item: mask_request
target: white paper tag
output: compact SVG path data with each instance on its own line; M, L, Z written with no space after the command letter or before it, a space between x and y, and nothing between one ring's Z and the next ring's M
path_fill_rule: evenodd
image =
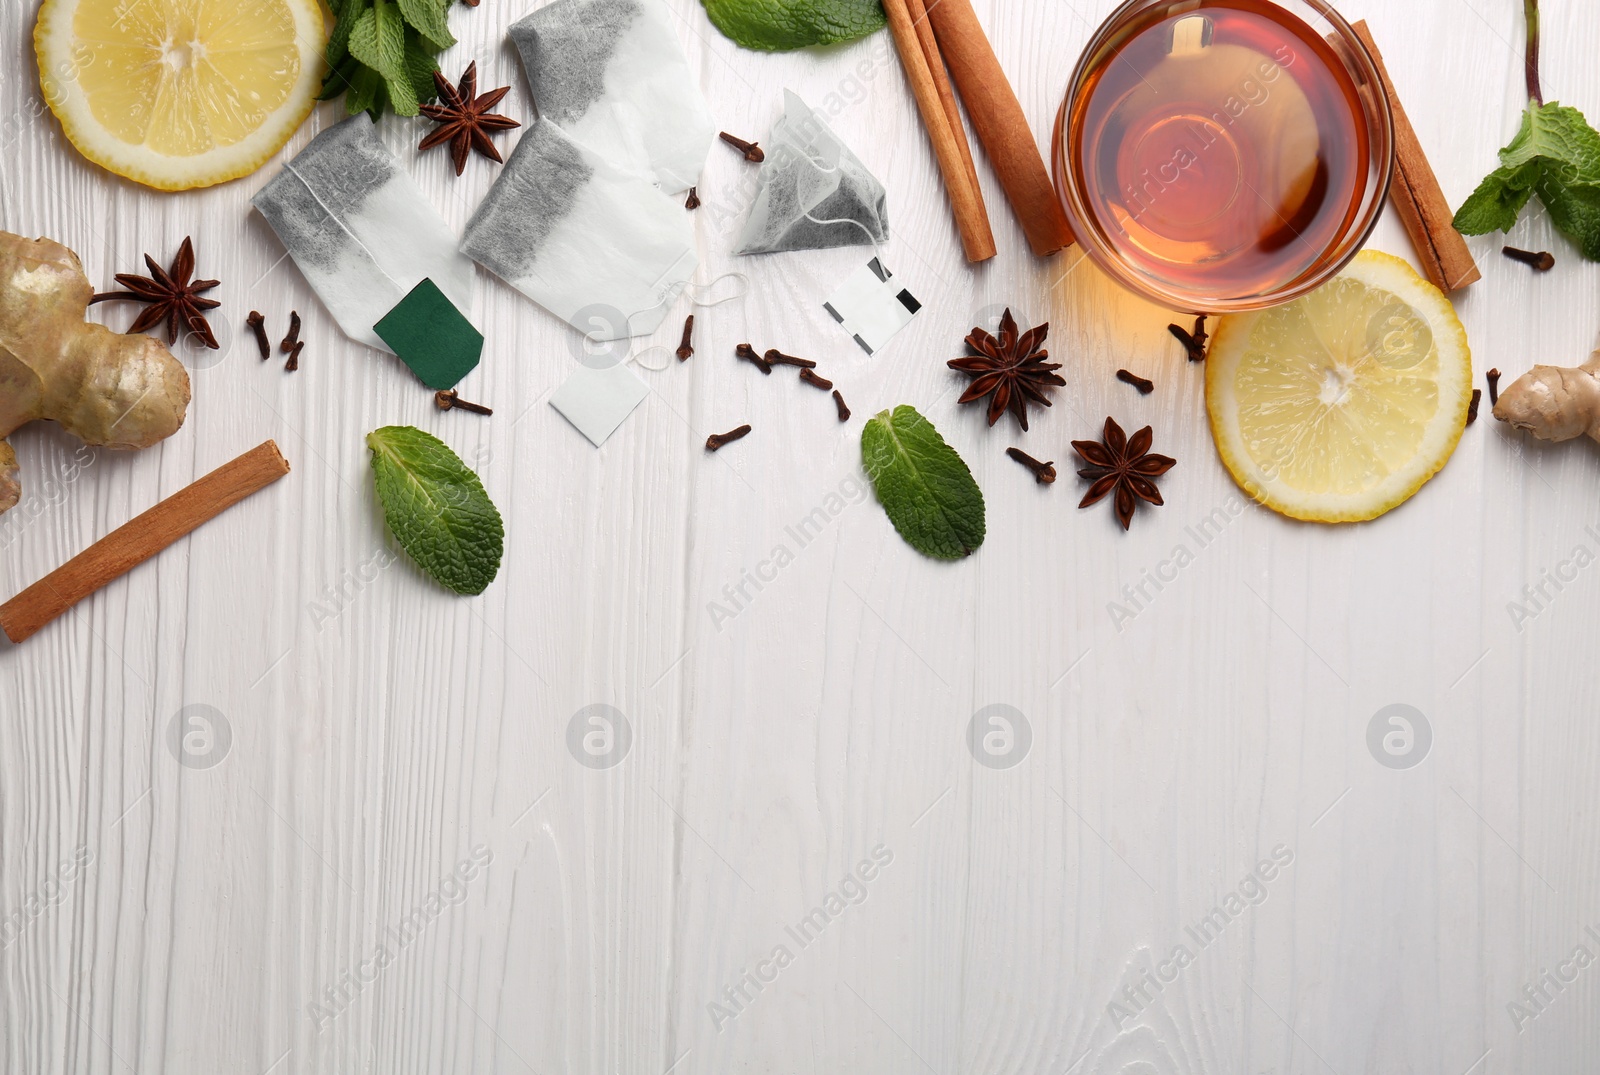
M921 308L921 303L907 290L902 288L877 257L854 273L824 305L828 313L846 329L870 356L881 350L891 338L908 325Z
M624 363L603 368L582 365L551 397L550 404L598 448L605 442L649 394L650 390L647 384Z

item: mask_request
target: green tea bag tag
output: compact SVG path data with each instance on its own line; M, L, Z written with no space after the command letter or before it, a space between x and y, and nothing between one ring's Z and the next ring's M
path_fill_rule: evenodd
M374 326L374 330L429 389L446 390L453 388L479 364L485 338L430 279L425 278Z

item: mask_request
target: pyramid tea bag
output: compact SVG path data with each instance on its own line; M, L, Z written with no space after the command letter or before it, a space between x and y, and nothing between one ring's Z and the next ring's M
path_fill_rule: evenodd
M765 148L767 156L760 173L758 192L735 251L740 255L887 243L886 192L881 184L833 133L823 119L791 91L785 91L786 114L775 124Z
M527 129L467 228L461 250L527 296L598 342L652 333L659 326L698 265L689 215L644 176L618 169L543 118Z
M378 137L371 119L362 113L322 132L251 200L348 337L379 350L390 351L373 327L424 279L431 279L458 310L470 313L473 306L475 267L459 250L457 237Z
M665 192L677 193L697 184L716 132L706 103L660 0L555 0L512 25L509 34L519 51L540 117L560 127L576 141L617 166L653 176Z

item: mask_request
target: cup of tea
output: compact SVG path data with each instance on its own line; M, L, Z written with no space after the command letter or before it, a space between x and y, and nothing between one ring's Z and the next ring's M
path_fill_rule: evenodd
M1361 249L1381 214L1395 158L1392 118L1375 63L1347 22L1322 0L1128 0L1097 31L1078 63L1056 125L1053 152L1055 184L1074 233L1088 256L1121 285L1168 308L1189 313L1225 313L1260 309L1290 301L1333 277Z

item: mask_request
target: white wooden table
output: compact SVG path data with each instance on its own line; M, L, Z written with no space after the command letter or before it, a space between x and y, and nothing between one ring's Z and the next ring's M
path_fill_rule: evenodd
M27 502L0 523L0 588L7 596L147 506L259 441L276 437L295 472L0 660L0 1072L887 1073L1137 1075L1590 1072L1600 1066L1600 967L1564 963L1578 945L1600 958L1600 832L1595 819L1600 570L1586 566L1520 623L1509 608L1579 548L1600 553L1600 457L1589 442L1544 449L1480 418L1445 471L1412 502L1372 525L1336 529L1294 524L1238 499L1204 426L1201 376L1164 331L1170 316L1118 292L1075 253L1035 260L980 161L1002 254L986 268L964 266L928 146L887 37L822 52L767 57L737 50L690 0L672 0L676 24L723 128L763 137L789 85L823 111L889 188L895 236L884 256L926 307L887 351L869 360L824 315L820 303L865 250L737 261L727 255L749 196L747 165L718 146L701 189L702 278L748 273L749 297L701 313L697 357L647 377L653 394L603 450L594 450L546 402L573 367L571 331L485 273L476 313L489 347L461 393L497 407L494 419L442 412L394 360L346 342L247 199L280 167L212 191L165 197L110 178L77 157L39 103L30 0L2 6L0 228L67 242L99 284L194 235L204 274L222 277L224 356L193 373L195 400L182 433L141 456L83 452L54 427L20 433ZM1465 198L1514 129L1521 106L1521 5L1510 0L1348 0L1346 14L1368 18L1453 204ZM433 430L480 470L509 527L505 570L481 599L451 597L387 554L362 437L392 422ZM907 548L863 489L858 442L863 418L902 401L921 407L970 463L988 498L989 541L966 563L932 563ZM1541 278L1475 239L1486 279L1459 298L1480 371L1582 360L1600 331L1600 273L1532 212L1512 240L1561 257ZM1025 437L955 403L962 335L1004 305L1051 327L1068 385ZM1042 142L1077 53L1112 0L978 4ZM1169 505L1120 532L1108 507L1080 513L1068 442L1094 433L1109 413L1181 461L1162 486ZM1546 0L1545 87L1600 119L1600 9L1582 0ZM442 62L455 75L473 58L521 119L532 109L503 28L532 5L492 0L452 16L463 40ZM388 119L382 132L451 224L462 227L494 175L480 159L455 181L443 153L414 155L423 123ZM842 427L825 395L734 361L743 340L818 357L858 415ZM296 308L309 342L298 376L256 359L242 317ZM1380 764L1367 742L1373 716L1396 704L1422 713L1410 769ZM968 724L989 705L1014 706L1015 756L974 761ZM794 558L725 622L709 608L783 544ZM1507 1009L1544 970L1576 977L1527 1018ZM621 712L610 756L580 747L591 705ZM1002 452L1015 443L1063 468L1059 485L1043 489ZM211 716L211 743L168 738L183 713ZM704 437L748 421L757 432L713 458ZM1155 378L1147 399L1111 378L1123 364ZM1373 245L1412 256L1391 213ZM820 507L827 521L803 548L788 530ZM1143 584L1137 615L1119 624L1108 607ZM291 154L339 114L327 109L294 138ZM683 308L653 341L674 346Z

